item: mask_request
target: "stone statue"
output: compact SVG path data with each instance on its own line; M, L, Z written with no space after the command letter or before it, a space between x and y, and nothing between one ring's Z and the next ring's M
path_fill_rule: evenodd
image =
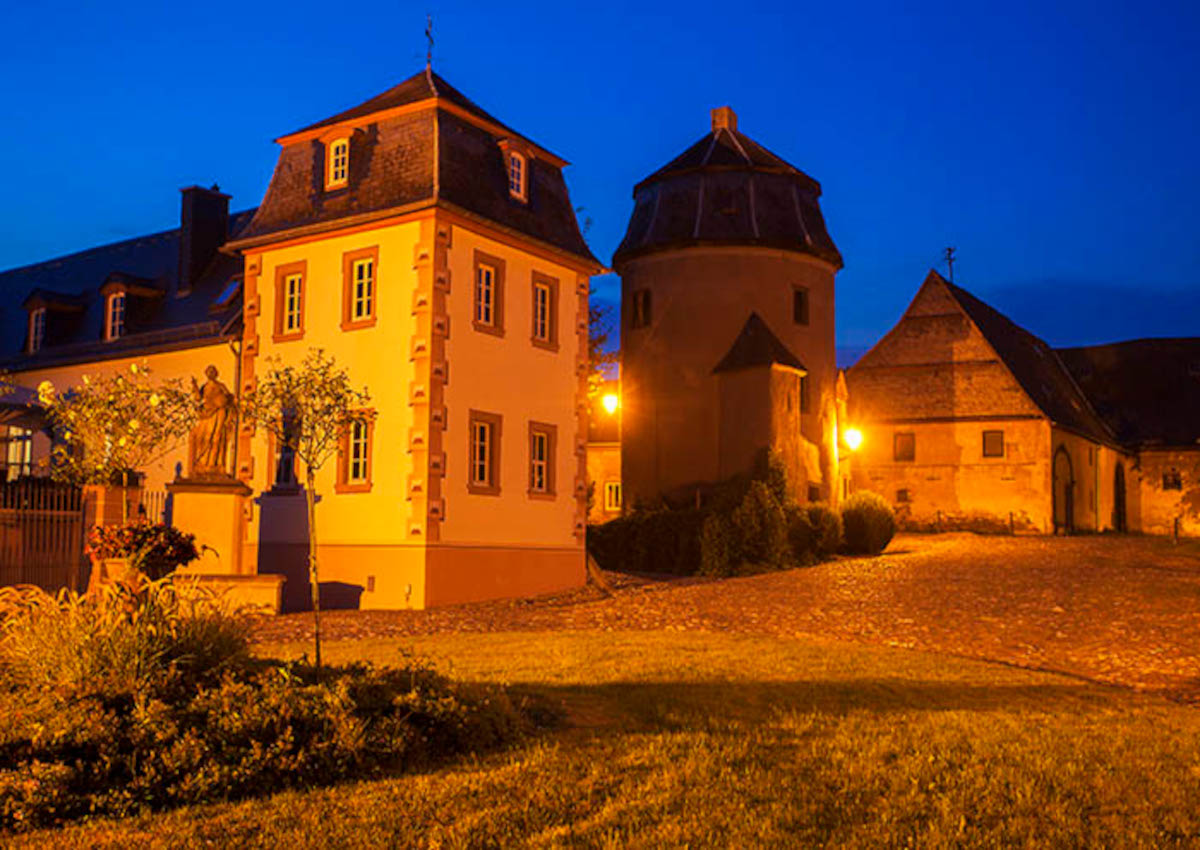
M227 466L227 454L229 442L234 423L235 399L227 387L217 379L218 369L210 364L205 370L206 382L201 386L192 377L192 390L199 408L198 421L192 430L192 476L199 478L220 478L229 477Z

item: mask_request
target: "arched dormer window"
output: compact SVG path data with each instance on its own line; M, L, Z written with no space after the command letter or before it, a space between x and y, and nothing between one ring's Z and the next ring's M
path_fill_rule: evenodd
M123 290L108 294L106 300L104 338L107 342L118 339L125 334L126 294Z
M46 307L36 307L29 312L28 340L28 353L35 353L41 349L45 339L46 317Z
M533 152L530 146L522 140L517 138L503 138L498 141L502 154L509 194L511 198L522 203L529 203L529 175L530 163L533 157Z
M527 197L527 161L524 155L516 151L510 150L507 155L508 187L511 196L523 202Z
M327 144L326 181L325 189L329 190L344 187L348 182L350 147L348 138L338 138Z

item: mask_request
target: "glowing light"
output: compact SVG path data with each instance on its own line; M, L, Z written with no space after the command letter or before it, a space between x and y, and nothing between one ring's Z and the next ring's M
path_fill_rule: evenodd
M843 438L846 445L851 451L857 451L863 443L863 434L859 429L853 428L847 428Z
M620 401L618 395L614 394L607 394L602 397L602 405L608 414L613 414L619 406Z

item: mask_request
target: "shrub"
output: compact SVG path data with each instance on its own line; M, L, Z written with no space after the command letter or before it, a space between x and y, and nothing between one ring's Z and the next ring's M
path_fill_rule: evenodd
M627 571L690 575L696 572L700 559L700 537L705 514L696 510L638 511L588 529L587 548L602 567Z
M252 660L245 651L243 622L198 596L194 606L182 595L160 584L145 589L146 603L129 607L130 591L118 588L89 599L65 593L56 600L35 589L5 590L1 599L4 634L0 638L0 715L0 830L30 828L84 815L119 815L174 805L240 797L421 765L450 754L483 750L513 739L531 725L531 713L499 689L458 685L423 663L405 657L395 670L358 665L318 670L305 664ZM30 650L37 640L49 641L46 662L32 660ZM53 661L65 662L72 670L52 672ZM89 630L85 614L98 624Z
M157 580L199 557L194 535L184 533L168 525L142 520L121 525L95 526L88 532L85 552L95 559L128 558L131 566L143 572L152 580Z
M719 513L713 512L706 517L702 526L700 538L700 553L699 574L707 576L720 577L732 575L736 564L733 563L730 531L726 517Z
M741 503L729 516L732 561L745 573L766 569L778 569L787 564L788 556L787 524L783 508L766 483L756 480L751 483Z
M894 535L896 526L893 510L884 498L872 492L863 491L854 494L847 500L842 510L845 542L847 551L856 554L877 554L883 551Z
M827 559L836 553L841 544L843 531L841 516L824 503L813 503L803 507L813 528L814 540L813 552L818 559Z
M816 533L808 512L804 507L789 505L785 511L789 549L793 562L798 565L810 565L816 560Z

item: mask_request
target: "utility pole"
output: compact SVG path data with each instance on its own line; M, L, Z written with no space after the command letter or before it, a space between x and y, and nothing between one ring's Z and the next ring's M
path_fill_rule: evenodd
M946 247L944 250L944 258L947 264L948 268L949 282L954 283L954 265L956 248L952 247Z

